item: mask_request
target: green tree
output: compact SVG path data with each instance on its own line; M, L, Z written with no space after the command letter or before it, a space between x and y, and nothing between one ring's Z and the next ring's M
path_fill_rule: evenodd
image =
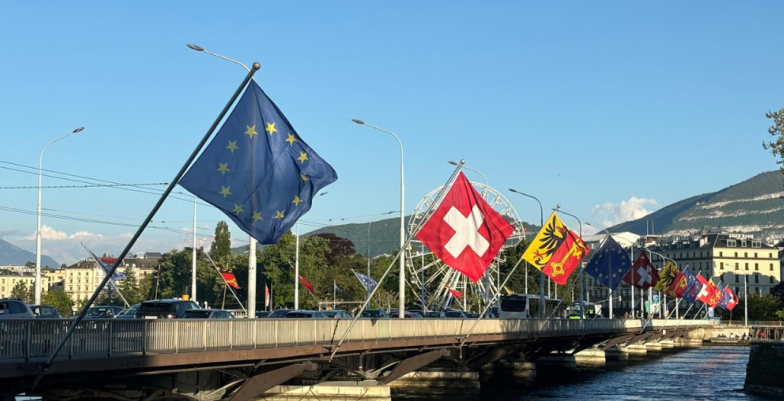
M28 289L26 282L19 280L12 289L11 294L10 293L11 298L17 298L29 303L31 302L32 289Z
M231 246L231 236L226 221L219 221L215 229L214 240L211 245L210 252L210 256L215 262L215 263L228 269L230 263L230 259L232 255Z
M748 298L748 319L751 321L771 321L780 320L778 312L782 309L782 305L776 296L768 295L762 296L755 294L750 294ZM742 298L732 312L732 320L742 320L744 316L744 311L746 303ZM724 319L729 319L729 312L718 308L714 311Z
M767 112L765 116L769 119L773 120L773 125L768 129L768 133L774 138L770 141L763 141L763 148L771 152L773 156L777 159L776 163L780 166L780 170L783 174L784 172L784 108L776 112Z
M42 304L47 305L54 306L63 317L72 317L74 304L65 292L63 288L59 287L45 293L42 297Z

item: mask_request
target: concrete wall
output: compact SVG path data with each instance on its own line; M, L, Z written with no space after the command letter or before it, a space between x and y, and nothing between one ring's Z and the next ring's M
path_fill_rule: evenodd
M753 344L751 348L744 387L744 391L751 392L784 396L784 344Z
M720 327L708 328L704 329L704 333L703 338L706 339L718 338L721 333L726 337L730 337L731 334L735 334L736 337L741 337L743 334L750 335L750 331L749 328L742 326L732 326L726 327Z

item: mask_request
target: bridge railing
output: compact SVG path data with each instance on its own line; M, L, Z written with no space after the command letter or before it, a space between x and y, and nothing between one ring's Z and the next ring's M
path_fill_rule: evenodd
M158 354L332 344L336 343L349 326L349 320L267 319L194 320L108 320L84 320L76 329L59 356L64 359L95 358L135 355ZM655 320L646 326L642 320L621 320L599 319L594 320L544 319L484 319L479 321L471 336L502 335L510 337L542 337L635 331L645 327L673 327L706 326L706 321L673 321ZM347 338L349 342L365 341L378 342L397 340L440 337L460 340L468 334L476 320L446 319L359 319ZM25 361L48 357L66 331L71 320L49 320L33 319L0 321L0 362Z

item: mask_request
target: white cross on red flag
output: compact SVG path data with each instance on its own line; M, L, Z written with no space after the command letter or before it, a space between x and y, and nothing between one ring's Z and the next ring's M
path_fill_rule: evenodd
M654 286L657 284L660 278L657 271L650 261L645 251L646 250L641 250L639 255L632 267L623 278L623 281L637 288L644 289Z
M438 207L418 233L416 237L441 260L447 265L462 273L475 283L480 279L504 244L514 231L514 227L487 203L466 178L463 173L459 173L455 182Z

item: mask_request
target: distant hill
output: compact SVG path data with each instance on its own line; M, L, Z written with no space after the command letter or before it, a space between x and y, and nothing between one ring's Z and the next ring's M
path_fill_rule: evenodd
M24 250L4 240L0 240L0 266L17 265L21 266L28 262L35 262L36 257L35 254ZM43 254L41 262L44 267L48 266L52 268L59 268L61 265L51 258Z
M694 196L667 206L638 220L623 223L611 228L611 231L627 231L642 235L646 233L646 222L653 222L655 234L674 235L687 235L701 230L706 227L715 228L719 227L730 232L754 234L758 238L772 242L778 242L784 235L784 199L779 198L784 195L784 177L778 170L760 174L747 180L715 192Z
M343 238L351 240L354 244L357 253L364 255L368 252L368 243L369 245L369 255L373 257L385 254L391 254L399 248L399 216L387 219L374 221L371 223L357 223L338 225L326 227L304 234L308 236L323 233L331 233ZM538 232L539 227L524 223L529 239ZM248 245L232 248L233 253L245 255L248 253ZM409 217L407 216L405 221L406 227L408 227ZM369 234L368 238L368 229L370 229Z

